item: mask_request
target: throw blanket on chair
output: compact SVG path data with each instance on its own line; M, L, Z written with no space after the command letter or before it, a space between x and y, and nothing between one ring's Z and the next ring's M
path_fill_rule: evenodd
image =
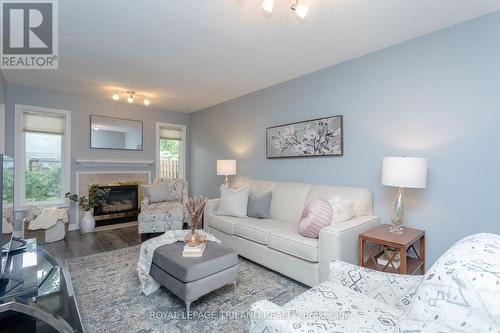
M137 265L137 269L140 282L140 289L142 293L148 296L160 288L160 284L153 279L149 274L151 268L154 251L161 246L174 243L180 241L184 241L185 238L190 231L191 230L170 230L159 236L148 240L142 243L140 250L139 260ZM198 233L205 236L206 240L220 243L222 242L212 235L202 230L197 230Z

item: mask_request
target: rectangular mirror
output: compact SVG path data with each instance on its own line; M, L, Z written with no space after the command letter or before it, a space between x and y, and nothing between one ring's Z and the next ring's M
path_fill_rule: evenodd
M101 116L91 116L91 149L105 149L126 150L143 151L143 125L142 121L124 119Z

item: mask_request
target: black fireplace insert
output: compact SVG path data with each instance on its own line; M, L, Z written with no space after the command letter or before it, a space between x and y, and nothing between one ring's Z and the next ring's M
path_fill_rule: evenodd
M139 186L135 184L133 185L102 185L101 187L110 189L110 191L106 199L106 204L95 208L94 211L94 215L96 222L96 226L100 226L125 222L136 221L139 211Z

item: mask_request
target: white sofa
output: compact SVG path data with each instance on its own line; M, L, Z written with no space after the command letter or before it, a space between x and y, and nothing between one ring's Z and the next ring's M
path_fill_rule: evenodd
M207 204L204 217L204 225L206 230L222 240L223 244L232 248L242 256L292 278L309 286L313 286L328 279L328 265L333 260L341 260L356 264L357 258L358 235L363 232L376 226L380 223L378 218L372 214L372 195L369 190L358 188L342 187L285 182L249 180L232 185L236 188L246 184L250 186L250 192L258 195L272 190L271 213L271 219L241 218L216 215L218 200L210 200ZM344 199L353 201L355 205L356 216L350 220L337 223L321 229L319 239L312 239L301 236L297 230L304 206L315 198L323 198L327 200L338 194Z
M259 301L252 306L250 332L255 333L271 332L312 333L328 332L347 333L434 333L438 332L447 333L461 332L466 333L500 332L500 236L493 234L477 234L465 238L455 244L439 258L424 276L390 274L371 270L339 261L332 262L330 266L330 279L303 293L281 307L266 300Z

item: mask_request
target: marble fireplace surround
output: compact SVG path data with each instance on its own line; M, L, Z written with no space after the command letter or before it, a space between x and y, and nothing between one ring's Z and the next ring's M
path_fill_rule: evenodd
M151 171L125 171L121 172L115 171L86 171L84 172L77 172L76 177L76 191L79 196L84 195L88 198L88 193L89 185L94 184L103 185L107 185L123 183L128 183L147 184L151 182ZM78 229L81 216L81 212L79 207L77 207L76 216Z

